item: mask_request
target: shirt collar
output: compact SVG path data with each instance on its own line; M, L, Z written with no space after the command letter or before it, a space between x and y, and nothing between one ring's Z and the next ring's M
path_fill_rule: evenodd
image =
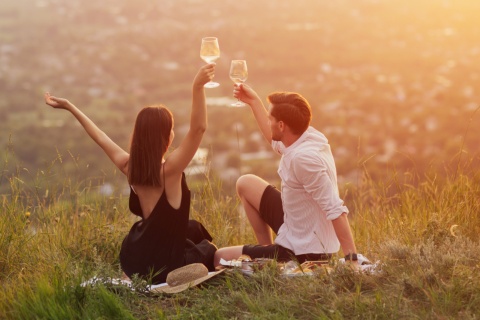
M309 132L310 126L295 142L288 147L286 147L284 151L284 155L286 155L296 149L302 142L306 140L309 134Z

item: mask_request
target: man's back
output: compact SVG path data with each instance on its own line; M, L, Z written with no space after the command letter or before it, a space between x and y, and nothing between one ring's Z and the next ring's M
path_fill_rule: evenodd
M285 214L284 221L275 242L292 250L297 254L312 253L330 253L339 251L339 243L330 220L335 219L343 213L348 211L338 195L338 190L335 165L328 141L323 134L310 126L307 131L293 144L286 148L279 141L271 144L282 156L278 172L282 180L282 201Z

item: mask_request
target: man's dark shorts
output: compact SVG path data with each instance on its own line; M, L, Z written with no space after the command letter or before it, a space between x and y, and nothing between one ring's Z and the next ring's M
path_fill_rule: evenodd
M331 254L304 254L295 256L294 252L282 246L275 244L270 245L245 245L243 248L242 253L251 257L252 259L257 258L271 258L280 261L287 261L295 259L301 263L308 260L310 261L327 260L331 258ZM261 199L259 211L261 217L270 227L276 234L284 221L284 215L280 191L270 184L264 191Z

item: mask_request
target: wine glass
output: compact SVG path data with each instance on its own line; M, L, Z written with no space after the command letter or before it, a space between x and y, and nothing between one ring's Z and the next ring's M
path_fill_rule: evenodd
M201 44L200 55L201 59L208 63L212 63L216 61L220 56L220 51L218 43L218 39L215 37L204 37L206 38L202 38L202 42ZM214 88L219 86L219 83L210 81L204 85L204 87L209 88Z
M248 74L247 65L245 60L232 60L231 62L230 71L229 75L231 80L236 84L240 84L245 82L247 80ZM245 106L245 104L239 101L236 102L230 105L236 107L241 107Z

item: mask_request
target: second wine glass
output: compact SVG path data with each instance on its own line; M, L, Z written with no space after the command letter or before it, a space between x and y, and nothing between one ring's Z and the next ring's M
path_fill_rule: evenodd
M246 81L248 76L248 72L247 65L245 60L232 60L231 62L230 71L229 75L231 80L236 84L240 84L245 82ZM239 101L236 102L230 105L236 107L241 107L245 106L245 104Z
M220 55L220 51L218 41L219 40L215 37L204 37L206 38L202 38L202 42L201 44L200 55L201 59L208 63L212 63L219 59ZM210 81L204 85L204 87L209 88L214 88L219 86L219 83Z

